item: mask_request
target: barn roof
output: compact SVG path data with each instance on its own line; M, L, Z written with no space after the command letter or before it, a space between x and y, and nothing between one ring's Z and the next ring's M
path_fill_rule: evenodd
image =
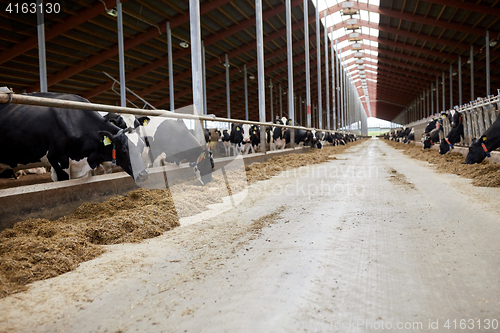
M353 67L351 75L363 100L370 100L370 108L365 104L365 111L379 118L391 120L439 81L445 76L445 89L448 97L450 68L453 82L453 104L458 104L459 94L457 74L459 59L461 57L463 103L470 101L470 66L467 62L472 48L474 55L475 96L486 96L486 66L485 37L488 30L491 41L498 41L500 37L500 0L380 0L380 7L373 0L354 1L353 9L379 14L378 22L366 20L363 15L354 15L361 27L379 30L378 36L363 33L366 70L366 98L358 68ZM61 4L61 12L45 13L48 85L49 90L79 94L93 102L108 104L117 104L120 98L114 91L119 89L106 74L118 78L118 50L116 17L109 14L116 5L115 0L62 0L48 2ZM168 60L166 26L169 21L172 29L175 97L176 108L192 104L190 50L181 46L182 41L189 43L189 1L165 0L125 0L123 4L127 87L158 108L169 108ZM206 0L200 2L201 32L206 52L207 97L208 113L222 116L226 115L226 95L224 57L228 54L230 65L232 118L245 118L243 65L247 66L249 76L256 77L255 4L253 0ZM36 15L5 11L8 2L3 1L0 14L0 86L12 87L17 92L39 91L39 81ZM263 0L265 69L266 83L272 78L274 88L274 109L279 108L278 93L279 84L286 92L287 78L285 0ZM294 76L295 95L305 97L304 0L291 0L292 8ZM311 80L311 93L313 104L317 99L315 2L308 1ZM492 92L500 87L500 44L492 42L490 50ZM248 79L250 120L258 120L257 80ZM342 0L318 0L325 3L327 14L331 15L342 10ZM326 24L327 29L346 31L347 20ZM323 57L324 41L324 20L322 20L320 43ZM130 94L129 99L141 108L143 104ZM283 98L283 110L287 109L287 98ZM450 98L446 97L446 108L450 108ZM268 91L266 105L270 104Z

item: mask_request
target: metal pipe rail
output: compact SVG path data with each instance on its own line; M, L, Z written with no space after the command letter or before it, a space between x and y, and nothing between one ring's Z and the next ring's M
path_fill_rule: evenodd
M0 103L5 104L10 103L30 105L36 105L50 107L55 107L93 111L113 112L120 114L129 114L145 116L157 116L169 118L185 119L207 121L216 121L232 123L236 123L265 126L272 126L296 129L321 131L325 130L300 126L275 124L268 122L249 121L217 117L208 115L202 116L187 114L177 113L165 110L147 110L125 107L113 106L109 105L79 102L39 97L10 93L0 92ZM338 131L330 131L336 133Z

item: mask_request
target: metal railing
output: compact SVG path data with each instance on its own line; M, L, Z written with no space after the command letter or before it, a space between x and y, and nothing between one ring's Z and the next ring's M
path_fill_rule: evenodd
M479 138L493 123L498 117L500 109L500 89L497 90L498 95L492 95L483 98L479 98L474 101L468 103L457 107L457 110L463 114L464 136L464 140L458 145L469 146L472 142L472 138ZM432 117L439 117L440 113L411 123L405 126L415 128L415 139L420 140L423 132ZM446 138L451 129L449 118L443 118L443 129L440 135L440 139Z
M296 129L322 131L329 131L333 133L342 133L339 131L320 129L301 126L276 124L269 122L250 121L217 117L214 115L198 115L181 113L177 113L165 110L146 110L134 108L107 105L102 104L79 102L31 96L4 92L0 92L0 103L4 104L9 103L44 106L95 111L112 112L120 114L129 114L145 116L157 116L178 119L185 119L205 121L216 121L232 123L257 125L262 126L272 126Z

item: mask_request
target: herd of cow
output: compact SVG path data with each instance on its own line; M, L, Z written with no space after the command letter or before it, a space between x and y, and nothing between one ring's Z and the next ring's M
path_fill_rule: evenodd
M260 149L260 139L261 131L260 126L249 124L232 124L230 130L216 130L217 137L214 141L221 142L224 152L226 156L242 154L248 154L250 150L254 153ZM355 134L343 134L338 132L328 131L321 131L297 129L293 129L295 145L315 147L321 149L326 143L334 146L341 145L357 140ZM265 131L266 136L265 141L267 150L271 150L284 149L291 141L291 129L285 127L275 126L266 126ZM284 117L277 120L277 125L292 125L292 121ZM207 131L205 137L207 142L213 139L207 136Z
M464 126L463 121L464 117L462 113L455 109L448 112L442 112L440 116L433 117L426 127L422 136L421 140L423 144L423 149L429 149L435 144L439 144L439 154L445 154L455 147L453 146L460 142L464 137ZM500 147L500 117L497 117L494 123L481 135L479 139L473 139L466 157L465 164L473 164L482 162L486 157L490 157L490 152ZM394 140L399 142L408 143L414 139L414 128L404 128L384 135L384 139ZM443 129L443 119L448 117L451 129L446 137L440 140L440 134Z
M189 163L199 181L203 184L211 181L214 164L213 155L209 144L202 144L181 119L171 120L161 117L145 117L123 116L115 114L62 108L15 104L1 104L0 110L0 170L3 166L1 177L17 177L13 169L19 166L40 162L50 163L53 181L79 178L89 174L91 170L101 167L105 170L111 170L113 165L118 165L139 184L148 179L148 168L160 165L165 162L179 165L182 161ZM255 125L232 124L231 130L215 131L226 155L247 154L251 148L253 152L260 147L260 127ZM320 148L327 143L334 145L343 145L347 142L357 140L354 135L325 131L319 132L294 129L296 144ZM266 141L271 150L284 148L290 141L290 129L277 126L267 126L266 131ZM56 93L32 93L31 96L89 103L86 99L76 95ZM211 132L206 128L204 137L207 143L211 142ZM284 118L276 122L282 125L291 125L290 121Z

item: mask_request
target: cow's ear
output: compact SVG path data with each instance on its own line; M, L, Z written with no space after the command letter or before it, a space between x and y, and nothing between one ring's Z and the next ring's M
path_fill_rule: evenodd
M99 131L98 133L100 141L104 144L104 146L110 145L113 141L114 136L110 133L106 131Z
M141 117L137 118L138 121L141 126L148 126L146 125L150 122L150 118L146 116Z

